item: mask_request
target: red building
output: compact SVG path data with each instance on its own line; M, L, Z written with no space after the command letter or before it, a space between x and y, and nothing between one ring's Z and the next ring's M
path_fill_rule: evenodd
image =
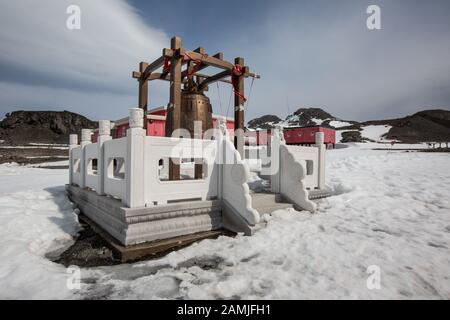
M147 118L147 136L165 136L165 124L167 111L165 107L160 107L148 111ZM121 138L126 136L126 132L129 127L128 118L128 117L114 121L114 126L112 132L113 138ZM226 122L227 128L232 136L234 132L234 120L231 118L226 118ZM217 118L222 117L213 113L212 117L213 123L213 127L217 126L216 125ZM97 140L98 131L97 130L93 132L92 141L95 143Z
M308 127L292 127L284 128L284 137L287 144L296 145L311 145L315 143L315 132L323 132L325 137L324 141L327 147L334 147L335 143L335 130L331 128L322 126L310 126ZM147 118L147 136L165 136L165 124L167 111L165 107L160 107L148 111ZM245 134L246 140L246 144L259 145L267 145L270 137L272 133L270 129L266 130L247 131ZM126 132L129 127L128 117L114 121L114 127L112 131L113 138L120 138L126 136ZM227 128L232 136L234 134L234 118L227 118L226 121ZM95 144L97 140L98 131L97 130L93 132L92 140ZM214 128L219 115L212 114Z
M294 127L284 128L284 137L287 144L296 145L311 145L315 143L315 134L318 132L324 132L324 143L329 147L334 147L336 140L335 130L333 128L321 126L309 126L307 127Z
M334 148L336 138L335 137L335 130L332 128L321 126L311 126L307 127L288 127L283 130L286 143L290 145L311 145L315 144L315 132L324 132L324 143L329 147ZM246 131L246 144L261 145L267 145L269 138L272 134L271 129L267 130Z
M250 130L245 132L245 140L246 138L245 144L248 145L267 145L270 137L272 134L270 129L266 130L254 130L250 131Z

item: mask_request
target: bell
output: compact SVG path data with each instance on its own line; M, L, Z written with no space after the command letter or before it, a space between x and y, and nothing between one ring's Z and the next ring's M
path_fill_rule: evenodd
M181 97L180 128L187 130L190 134L192 138L202 138L198 136L193 136L200 134L199 132L194 132L194 121L201 121L201 135L202 134L213 127L212 120L212 107L209 98L202 93L183 91ZM166 128L166 136L171 136L173 131L173 108L169 108L167 113Z
M201 93L189 91L182 91L181 99L180 120L180 128L188 131L191 138L201 139L205 131L212 128L212 107L209 98ZM166 123L166 136L172 136L174 129L173 122L174 124L174 115L173 108L169 107L167 112ZM180 168L179 164L173 163L170 159L169 170L169 180L180 180ZM204 170L203 167L203 160L201 159L191 159L195 161L195 179L202 179ZM194 121L201 121L201 132L194 132Z

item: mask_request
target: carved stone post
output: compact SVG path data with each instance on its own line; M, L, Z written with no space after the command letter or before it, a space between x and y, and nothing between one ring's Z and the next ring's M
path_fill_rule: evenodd
M69 184L72 185L73 183L73 163L72 150L77 147L78 147L78 135L76 134L70 134L69 139Z
M107 141L112 139L111 134L110 136L111 130L111 126L110 121L106 120L99 120L99 133L97 142L98 150L97 169L98 185L98 189L95 191L100 195L104 195L104 188L106 171L105 169L107 166L107 160L104 156L104 148L103 144Z
M145 176L144 167L144 148L146 132L143 128L143 110L139 108L131 108L129 116L129 128L127 131L127 145L126 168L125 174L126 184L126 196L125 203L129 208L145 206L144 187Z
M323 189L325 188L325 157L326 147L324 143L324 133L322 132L316 132L315 137L315 145L318 149L318 188L322 190Z
M91 133L92 133L91 129L82 129L81 132L81 142L80 144L82 149L81 153L80 166L81 179L81 183L80 187L85 189L86 185L86 164L85 149L86 145L87 145L91 143Z
M270 164L269 168L263 168L269 171L266 173L264 169L264 174L270 175L271 191L275 193L280 193L280 181L282 166L281 168L280 153L280 145L284 144L284 140L283 127L281 126L276 126L273 131L272 137L269 137L269 144L268 148L270 153Z

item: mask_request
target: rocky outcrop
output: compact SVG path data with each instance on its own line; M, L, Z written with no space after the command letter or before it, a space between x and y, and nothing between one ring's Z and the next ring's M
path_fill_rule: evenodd
M31 143L68 143L68 136L72 133L79 133L82 128L97 128L97 123L81 115L67 111L15 111L7 114L5 118L0 123L0 140L4 140L4 144L19 145Z
M450 141L450 111L436 109L438 110L426 110L418 112L412 115L401 118L384 120L370 121L362 123L362 125L390 125L392 127L386 135L385 138L409 143L426 142L445 142Z
M279 124L286 127L299 126L314 126L318 125L338 128L346 126L358 125L358 122L354 121L343 121L320 108L300 108L292 114L287 116L285 120L281 120L277 115L265 115L249 121L248 124L248 128L255 129L269 129L275 127L275 125Z
M336 120L336 118L330 114L323 110L319 108L300 108L292 114L287 117L285 121L285 125L296 126L304 126L321 125L324 121L328 121Z
M274 126L282 121L278 116L274 115L265 115L258 118L253 119L249 121L247 127L251 129L269 129L274 127Z

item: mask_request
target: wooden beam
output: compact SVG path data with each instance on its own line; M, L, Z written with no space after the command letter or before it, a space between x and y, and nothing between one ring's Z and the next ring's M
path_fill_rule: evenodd
M227 70L232 70L234 66L233 64L227 61L220 59L221 56L223 59L223 55L219 52L218 57L212 56L205 56L201 54L196 52L190 51L189 54L193 59L199 60L204 64L215 67ZM171 58L174 54L174 50L165 48L163 51L164 56ZM190 59L190 58L182 52L181 53L184 57L185 62L186 61Z
M159 80L170 81L170 74L156 73L152 73L147 80L148 81ZM195 76L207 79L212 76L208 75L199 73L196 73ZM217 81L229 84L231 84L231 81L227 79L223 79L224 78L217 80ZM186 82L186 79L184 79L183 82Z
M147 115L148 103L148 81L145 79L141 77L140 79L139 77L139 88L138 107L144 110L144 127L146 130L147 126L147 121L145 121L146 113ZM141 75L148 66L148 63L144 62L140 62L139 67L139 68Z
M164 56L162 56L160 57L146 67L146 68L143 72L141 71L143 73L142 75L145 79L148 78L151 73L162 66L163 66L164 60Z
M214 55L211 57L216 58L222 60L223 60L223 53L219 52ZM198 69L197 72L202 70L208 67L210 65L204 64L202 63ZM188 74L188 70L184 70L182 73L182 78L185 78ZM198 75L197 73L194 75ZM198 47L196 50L199 49Z
M199 85L199 90L203 90L202 89L210 84L220 80L223 79L223 78L231 75L231 71L226 70L212 76L206 78L202 81L200 87Z
M149 76L148 81L157 80L163 80L170 81L170 74L156 73L157 72L153 73Z
M166 136L171 136L174 130L180 128L181 124L181 78L182 56L173 55L171 59L170 70L170 100L169 107L171 110L168 109L168 113L172 111L172 119L170 125L166 119L166 128L168 123L170 126L169 130L166 129ZM169 164L169 180L180 180L180 165L172 162L170 159ZM177 37L173 37L171 40L171 48L173 52L177 51L181 48L182 44L181 38Z
M195 49L194 52L201 53L201 54L205 54L205 51L203 47L199 47Z
M234 141L235 147L243 158L244 154L244 137L243 133L244 127L244 100L242 97L244 94L244 74L238 76L233 74L232 76L234 84L234 90L240 93L240 95L234 94L234 108L235 106L234 115L234 124L235 134ZM244 59L240 57L235 59L235 65L240 65L238 66L244 67Z

